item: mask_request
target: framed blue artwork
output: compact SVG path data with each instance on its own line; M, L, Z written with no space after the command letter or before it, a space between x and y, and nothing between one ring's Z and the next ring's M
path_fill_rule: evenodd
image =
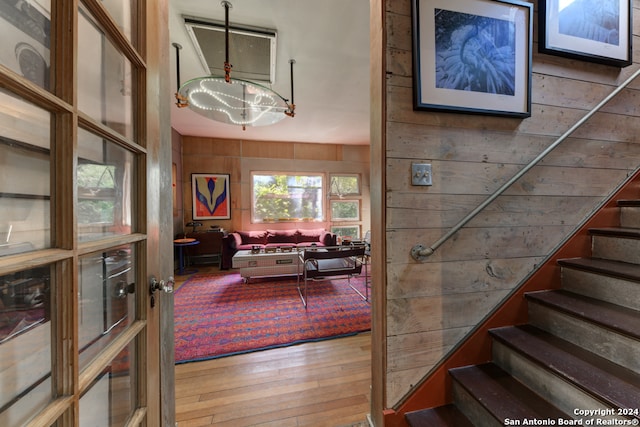
M632 37L631 14L631 0L539 0L539 52L559 56L620 67L629 66L632 62Z
M414 99L414 110L432 110L519 117L529 117L531 113L531 76L533 4L524 2L501 0L413 0L412 8Z

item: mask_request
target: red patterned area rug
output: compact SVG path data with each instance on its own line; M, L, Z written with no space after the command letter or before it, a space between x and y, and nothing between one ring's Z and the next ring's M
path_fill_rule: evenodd
M336 338L370 330L371 326L370 304L349 287L346 279L338 279L319 282L310 282L308 309L304 308L298 293L295 278L254 278L246 285L238 273L224 274L196 274L185 282L175 293L175 364L205 360L313 341ZM364 275L351 280L352 284L364 294Z

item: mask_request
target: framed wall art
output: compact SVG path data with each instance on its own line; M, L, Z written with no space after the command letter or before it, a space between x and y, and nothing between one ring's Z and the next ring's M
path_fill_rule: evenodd
M191 175L192 183L193 220L224 219L230 219L230 191L229 187L230 175L226 174L201 174L195 173Z
M608 65L623 67L631 64L632 47L631 6L631 0L539 0L539 52Z
M529 117L531 113L531 76L533 4L514 0L413 0L412 13L414 80L414 110L435 110L517 117Z

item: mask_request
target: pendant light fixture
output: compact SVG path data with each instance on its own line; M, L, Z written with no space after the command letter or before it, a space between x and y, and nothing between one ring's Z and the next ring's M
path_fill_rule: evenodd
M225 8L225 49L224 76L209 76L196 78L188 81L181 85L179 71L179 51L182 47L176 43L172 44L176 49L176 55L178 90L176 94L176 105L180 108L187 107L203 116L216 121L234 125L247 126L261 126L270 125L278 122L287 116L295 117L295 105L293 101L293 65L296 60L290 60L291 84L291 103L270 88L246 80L231 78L232 65L229 60L229 9L233 6L227 1L222 1L221 5Z

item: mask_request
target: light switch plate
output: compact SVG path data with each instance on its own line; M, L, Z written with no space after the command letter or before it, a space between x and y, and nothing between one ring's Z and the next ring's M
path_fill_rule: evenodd
M427 163L412 163L412 175L411 177L412 185L417 186L432 186L432 165Z

